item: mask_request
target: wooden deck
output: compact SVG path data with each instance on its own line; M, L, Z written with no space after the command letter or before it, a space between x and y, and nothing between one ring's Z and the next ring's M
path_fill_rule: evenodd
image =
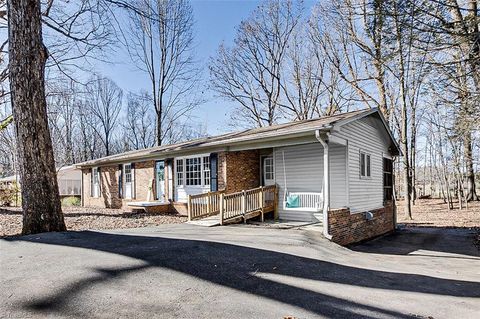
M189 196L188 203L188 218L189 222L208 218L210 221L218 218L218 224L221 225L232 223L245 222L249 219L259 217L260 215L262 222L264 219L264 215L273 212L276 218L276 210L278 199L277 188L275 184L271 186L261 187L234 193L226 194L223 192L211 192L203 194L193 195Z

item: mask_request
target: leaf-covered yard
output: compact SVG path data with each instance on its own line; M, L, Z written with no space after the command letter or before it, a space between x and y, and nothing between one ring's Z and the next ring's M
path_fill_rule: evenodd
M399 224L400 223L408 225L435 227L458 227L467 228L480 226L480 201L468 202L468 208L458 209L458 202L454 202L454 210L448 210L448 206L440 199L423 199L421 200L417 200L415 205L412 205L412 214L413 220L409 220L405 218L403 210L403 201L398 202L397 219Z
M114 229L133 228L154 226L162 224L176 224L185 222L187 218L183 216L172 214L158 214L136 213L126 212L119 209L105 209L77 207L64 207L63 209L66 225L68 230L84 230L93 229L97 230L106 229ZM9 207L0 207L0 237L20 235L22 227L22 215L21 208Z

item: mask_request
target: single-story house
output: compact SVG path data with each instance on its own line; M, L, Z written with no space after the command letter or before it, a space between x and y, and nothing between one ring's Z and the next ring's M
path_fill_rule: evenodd
M263 186L274 185L276 193L275 212L278 219L323 223L324 236L340 244L347 244L360 241L392 231L395 224L395 208L392 201L393 158L401 152L384 118L378 109L369 109L236 132L179 143L123 153L76 164L82 171L83 206L125 208L137 201L139 205L154 206L157 211L174 211L186 214L189 208L189 198L204 196L198 194L221 194L222 201L208 199L208 207L214 206L222 210L229 209L228 203L223 201L232 194L241 194ZM252 203L240 200L238 210L245 211ZM266 201L263 192L260 201Z

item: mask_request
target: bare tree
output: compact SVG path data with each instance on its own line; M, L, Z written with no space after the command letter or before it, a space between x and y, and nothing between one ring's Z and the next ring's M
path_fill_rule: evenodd
M335 0L330 2L320 3L317 7L317 19L322 19L324 27L322 34L323 39L318 43L322 45L330 64L336 68L340 77L353 88L356 94L355 100L362 102L367 108L378 107L388 121L394 105L388 105L387 64L391 57L391 50L390 45L393 40L390 34L387 18L386 1L346 0Z
M453 129L463 136L464 157L467 179L467 200L478 200L475 187L475 174L473 164L473 133L478 126L478 115L480 111L478 102L480 94L480 15L477 0L439 0L419 8L423 10L428 19L415 19L412 23L418 33L425 32L433 32L435 36L434 46L433 50L429 50L429 63L435 71L435 79L432 86L440 97L448 95L453 99L447 101L443 98L443 105L451 107L453 111L452 116L457 119ZM449 91L454 95L449 95Z
M100 148L101 140L100 136L97 132L97 128L99 124L97 117L93 114L85 101L80 101L76 106L76 113L78 117L78 134L75 140L77 145L76 149L77 157L80 161L85 161L94 159L103 155L104 154L103 149Z
M77 132L77 126L79 123L76 119L78 114L77 109L79 104L83 96L83 93L80 86L68 78L64 77L59 81L51 81L47 88L47 97L49 124L54 144L54 150L57 166L69 165L76 162L75 145L75 136Z
M238 112L234 113L234 119L242 121L248 125L261 126L273 125L278 116L278 109L281 105L282 89L282 68L284 64L289 42L293 33L301 18L302 5L291 1L282 1L270 0L259 6L248 19L242 22L237 30L234 46L230 48L222 44L210 64L211 83L214 90L224 97L239 104Z
M22 146L17 150L19 163L22 188L23 227L22 233L27 234L52 231L66 231L61 207L56 175L52 145L47 118L47 107L45 93L45 65L49 54L43 43L41 18L40 1L36 0L24 0L14 1L10 0L6 2L8 7L9 69L10 88L17 143Z
M148 93L144 92L140 94L129 93L127 97L127 113L122 125L123 127L127 145L131 148L138 150L154 146L155 144L155 132L151 128L155 126L154 116L152 116L151 102L152 98Z
M113 135L115 131L122 106L122 100L123 92L111 79L96 75L87 86L87 105L91 113L95 116L98 121L98 127L95 126L94 129L101 138L102 141L105 148L105 155L107 156L111 155L111 150Z
M127 42L127 48L134 62L140 69L147 74L151 83L151 93L156 114L156 144L160 145L165 142L165 137L177 121L182 119L200 103L197 92L199 85L199 71L196 66L193 54L194 42L193 32L194 20L192 7L187 0L166 0L162 1L144 0L135 1L136 11L130 11L130 25Z

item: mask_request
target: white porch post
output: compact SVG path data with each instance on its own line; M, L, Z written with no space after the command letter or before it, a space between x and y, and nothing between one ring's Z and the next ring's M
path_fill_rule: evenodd
M331 239L333 237L329 234L328 219L328 215L330 204L330 177L329 152L328 137L322 137L319 130L316 130L316 136L317 140L321 143L324 149L323 158L323 183L324 181L323 190L323 234L327 239Z

